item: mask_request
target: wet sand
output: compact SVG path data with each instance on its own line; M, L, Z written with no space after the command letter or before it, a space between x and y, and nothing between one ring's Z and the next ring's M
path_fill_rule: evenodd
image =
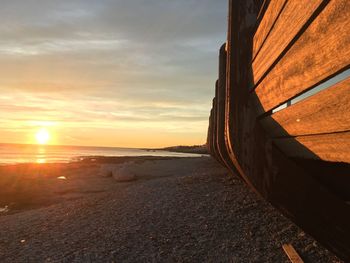
M121 157L119 158L91 158L79 163L65 164L31 164L0 167L0 207L8 207L8 212L0 212L0 262L289 262L282 249L282 244L291 242L306 262L341 262L334 256L268 204L253 193L237 178L230 175L210 157L193 158ZM100 167L120 167L122 165L137 176L134 181L128 182L119 182L108 174L102 173Z

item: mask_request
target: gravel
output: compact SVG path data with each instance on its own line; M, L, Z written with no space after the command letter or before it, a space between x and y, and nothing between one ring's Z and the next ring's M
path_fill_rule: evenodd
M282 249L283 243L291 243L306 262L342 262L268 204L253 193L237 178L230 175L211 158L201 158L186 158L173 160L181 169L165 176L141 177L136 181L128 183L119 183L110 178L101 178L106 186L103 191L90 191L76 198L67 198L63 201L48 206L0 216L0 262L177 262L289 262Z

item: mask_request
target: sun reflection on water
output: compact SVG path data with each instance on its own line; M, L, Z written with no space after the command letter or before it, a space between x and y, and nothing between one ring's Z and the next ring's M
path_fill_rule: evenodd
M38 149L36 159L36 163L41 164L42 164L46 163L46 151L45 147L41 147L39 148Z

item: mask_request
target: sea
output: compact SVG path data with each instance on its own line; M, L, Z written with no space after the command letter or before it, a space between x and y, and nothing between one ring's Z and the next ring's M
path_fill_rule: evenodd
M115 156L115 157L122 156L152 156L175 157L198 157L202 155L198 154L172 152L158 150L131 148L109 147L72 146L35 145L21 144L0 144L0 165L24 163L67 163L80 160L86 157L91 157L106 156L110 157Z

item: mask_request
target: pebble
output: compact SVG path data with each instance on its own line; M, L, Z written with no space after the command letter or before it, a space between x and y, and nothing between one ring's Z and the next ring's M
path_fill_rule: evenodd
M44 207L15 214L0 216L0 245L7 248L0 251L1 263L24 262L107 262L233 262L237 263L256 262L289 262L280 245L286 243L291 243L306 262L319 262L328 263L341 261L306 234L301 239L298 235L301 230L266 202L259 199L244 183L230 175L211 158L182 158L180 165L187 168L178 173L174 172L172 176L147 180L141 180L131 184L121 184L112 179L108 180L100 178L101 182L109 186L108 191L86 195L79 198ZM14 236L30 237L30 246L23 246L18 250L18 240Z

